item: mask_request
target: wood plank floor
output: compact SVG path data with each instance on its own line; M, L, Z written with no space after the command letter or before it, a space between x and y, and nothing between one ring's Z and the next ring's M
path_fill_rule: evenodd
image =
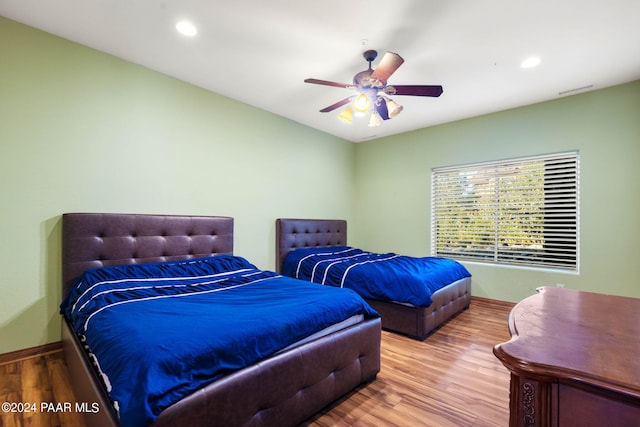
M381 371L375 381L359 390L310 421L306 426L357 426L364 427L395 426L508 426L509 373L492 353L493 346L509 339L507 320L512 304L474 298L469 309L455 317L421 343L383 330L381 352Z
M508 340L507 317L512 305L473 297L470 308L453 319L422 342L383 331L381 352L382 368L376 380L349 395L304 424L305 427L348 426L374 427L387 426L507 426L508 419L509 374L492 353L493 345ZM24 426L85 427L82 416L73 410L54 412L41 411L41 402L57 403L75 402L62 352L53 353L0 365L0 402L36 403L38 411L26 413L0 411L0 427Z

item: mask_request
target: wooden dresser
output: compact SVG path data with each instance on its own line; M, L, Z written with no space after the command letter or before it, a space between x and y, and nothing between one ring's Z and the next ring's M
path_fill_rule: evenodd
M538 293L518 303L510 313L508 326L512 339L494 347L494 355L511 371L510 402L510 426L599 426L640 426L640 299L606 295L553 287L538 288Z

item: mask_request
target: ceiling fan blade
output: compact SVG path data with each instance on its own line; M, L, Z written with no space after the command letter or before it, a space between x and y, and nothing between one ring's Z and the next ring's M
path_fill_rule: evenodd
M399 55L395 53L390 52L386 52L379 64L372 74L371 79L375 79L385 84L390 76L400 67L405 60Z
M348 97L331 105L320 110L321 113L330 112L340 107L349 103L354 98L352 97Z
M335 82L317 79L311 78L309 78L304 80L305 83L309 83L322 85L329 86L344 88L353 88L353 85Z
M438 85L395 85L391 86L387 86L384 91L389 95L407 95L416 96L439 97L443 92L442 86Z

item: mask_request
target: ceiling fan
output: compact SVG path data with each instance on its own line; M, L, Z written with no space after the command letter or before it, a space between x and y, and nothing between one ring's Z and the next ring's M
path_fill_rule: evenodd
M362 54L369 65L368 69L357 73L353 78L353 84L347 84L312 78L305 79L304 82L309 83L355 90L358 94L350 96L320 110L323 113L332 111L350 103L356 111L360 113L371 112L369 126L378 126L383 120L387 120L396 116L402 111L403 107L392 100L388 96L399 95L438 97L442 94L443 88L439 85L387 85L388 78L403 64L404 60L400 55L390 52L385 53L377 68L373 70L371 65L378 55L376 50L367 50ZM351 123L353 119L353 110L348 107L337 117L346 122Z

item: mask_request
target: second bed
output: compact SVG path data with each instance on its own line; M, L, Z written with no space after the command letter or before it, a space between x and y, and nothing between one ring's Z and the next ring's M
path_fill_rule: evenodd
M448 320L469 307L471 296L471 277L461 265L456 266L454 261L454 268L464 270L456 279L449 280L427 297L430 304L414 304L384 299L363 295L369 304L381 315L383 328L395 332L403 334L415 339L423 340L433 331ZM282 273L285 260L290 253L297 249L321 248L321 252L328 253L324 248L335 248L339 251L351 251L355 253L360 250L347 247L347 224L345 220L303 219L281 218L276 220L276 270ZM375 284L377 277L370 277L368 280Z

